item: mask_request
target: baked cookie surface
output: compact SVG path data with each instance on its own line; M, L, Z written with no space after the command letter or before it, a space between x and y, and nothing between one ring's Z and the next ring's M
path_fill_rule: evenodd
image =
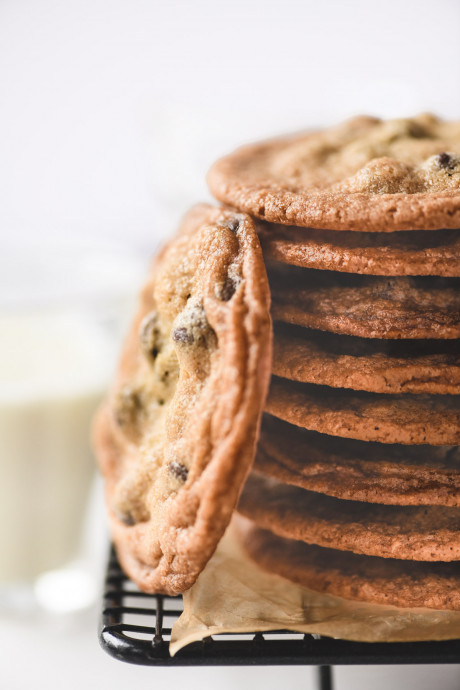
M342 499L396 505L440 505L460 507L460 448L456 446L408 446L374 443L341 438L304 430L266 415L263 421L254 468L258 471L282 482Z
M285 268L271 265L269 273L273 304L272 312L275 319L293 324L340 334L369 338L392 339L449 339L460 338L460 284L457 278L421 277L382 277L354 275L325 271L308 270L294 267Z
M420 229L424 230L460 228L460 123L443 121L432 115L425 114L414 118L384 121L370 117L358 117L331 129L268 141L242 148L214 164L207 177L210 188L216 198L254 216L271 222L313 228L383 232Z
M398 276L411 275L460 276L460 230L420 231L385 233L353 232L287 227L259 223L258 232L264 254L267 259L301 267L361 274Z
M96 419L94 436L97 454L106 482L106 492L114 541L123 568L142 590L177 594L191 586L212 554L229 521L251 462L270 373L271 355L271 329L268 285L261 251L252 220L247 216L201 205L188 214L178 235L160 252L142 296L140 308L125 346L115 386Z
M436 396L407 394L389 395L330 388L313 384L302 384L273 377L265 408L268 413L287 422L309 430L331 435L365 441L377 441L382 443L401 444L460 445L460 398L456 396Z
M460 509L456 507L434 506L397 506L338 499L283 483L253 471L246 482L238 504L238 511L263 529L267 529L280 536L324 547L372 556L423 561L449 561L460 560Z
M405 393L460 394L460 346L456 340L416 341L364 339L356 337L329 333L302 328L291 327L278 324L275 333L272 371L277 376L302 382L381 393Z
M442 563L420 562L365 556L306 544L302 542L282 538L269 531L262 530L246 519L241 519L237 522L240 542L248 554L262 569L277 574L314 590L353 600L402 607L423 607L444 610L460 610L460 562Z

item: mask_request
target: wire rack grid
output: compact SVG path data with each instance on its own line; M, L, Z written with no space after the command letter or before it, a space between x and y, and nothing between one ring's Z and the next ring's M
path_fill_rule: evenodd
M109 557L105 585L99 635L101 645L106 652L119 660L135 664L158 666L309 665L318 667L318 687L322 690L333 690L332 665L391 664L439 664L460 663L460 640L407 643L359 643L282 630L265 633L231 634L216 635L189 645L181 650L172 658L168 652L172 626L183 610L182 598L143 593L123 574L112 547Z

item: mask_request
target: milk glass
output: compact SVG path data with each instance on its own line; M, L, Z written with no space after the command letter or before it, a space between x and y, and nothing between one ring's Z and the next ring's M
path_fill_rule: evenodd
M92 417L107 388L128 318L133 309L137 290L144 277L145 261L127 247L73 238L65 240L55 238L25 243L10 237L0 257L0 611L27 611L44 608L50 611L69 611L90 604L97 587L82 556L83 529L90 491L95 474L95 464L90 445L90 430Z

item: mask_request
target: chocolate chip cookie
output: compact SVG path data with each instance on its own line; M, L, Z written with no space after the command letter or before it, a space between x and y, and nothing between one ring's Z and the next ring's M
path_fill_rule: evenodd
M377 441L383 443L404 444L460 445L460 398L456 396L436 396L407 394L389 395L346 390L308 384L301 384L273 377L265 408L267 412L278 418L303 428L330 435L366 441Z
M420 562L367 556L310 545L298 541L282 538L269 531L260 529L249 521L242 518L237 523L240 540L247 553L262 569L278 574L313 590L353 600L402 607L420 607L444 610L460 610L460 562L442 563Z
M258 232L264 254L267 259L301 267L350 273L396 276L413 275L427 275L460 277L460 230L419 231L388 233L352 232L288 227L272 224L258 223Z
M303 382L380 393L403 393L460 394L460 348L457 340L381 340L334 334L281 324L277 324L274 340L273 373L280 377Z
M460 448L456 446L408 446L359 441L341 438L306 430L289 424L265 414L255 462L255 469L282 482L343 499L375 503L401 505L439 505L460 507Z
M460 560L460 508L440 506L403 506L374 504L358 501L344 500L308 491L298 487L282 483L274 479L253 471L246 482L238 504L238 511L263 529L267 529L280 536L320 546L373 556L421 561L449 561Z
M460 122L444 122L433 115L424 114L414 118L384 121L371 117L358 117L330 129L282 138L244 147L214 164L207 177L210 188L216 198L258 218L276 223L323 229L382 232L460 228Z
M123 569L143 590L176 594L190 587L212 554L229 521L241 487L253 459L257 430L269 380L271 359L271 325L269 313L269 292L261 250L252 220L248 216L202 205L189 212L178 236L165 247L156 260L142 296L140 308L127 341L114 388L99 413L95 426L95 446L106 482L108 504L114 541Z
M460 338L460 286L458 278L418 277L395 277L391 278L345 274L333 272L309 270L292 267L283 268L279 265L270 267L269 274L273 305L272 312L276 320L331 332L367 338L394 339L449 339Z

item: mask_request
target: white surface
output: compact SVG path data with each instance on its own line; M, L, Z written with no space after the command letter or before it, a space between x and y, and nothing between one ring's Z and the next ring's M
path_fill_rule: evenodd
M460 105L460 43L457 38L460 21L460 4L455 0L389 0L385 1L241 0L226 3L209 0L0 0L0 234L29 240L47 235L121 238L151 253L189 205L208 196L203 176L214 157L245 141L287 130L333 122L359 112L395 117L431 109L444 116L458 116ZM96 616L84 614L73 627L0 619L0 688L23 690L46 683L47 689L82 688L172 687L179 683L188 689L217 686L224 688L312 688L310 669L197 669L165 670L130 667L109 659L99 650L95 636ZM337 671L337 690L360 688L460 688L459 668L384 668L379 670L344 668Z
M112 659L99 648L96 635L97 616L95 611L91 611L71 623L63 621L54 625L22 625L18 622L0 627L0 647L3 653L0 668L0 688L7 690L23 690L42 687L70 690L96 689L111 690L151 689L164 690L179 688L186 690L201 690L211 688L222 690L249 690L256 688L263 690L316 690L314 682L314 669L307 667L263 667L179 668L175 669L132 666ZM457 690L460 686L460 666L423 666L335 667L335 690L356 690L361 687L376 690L442 690Z

